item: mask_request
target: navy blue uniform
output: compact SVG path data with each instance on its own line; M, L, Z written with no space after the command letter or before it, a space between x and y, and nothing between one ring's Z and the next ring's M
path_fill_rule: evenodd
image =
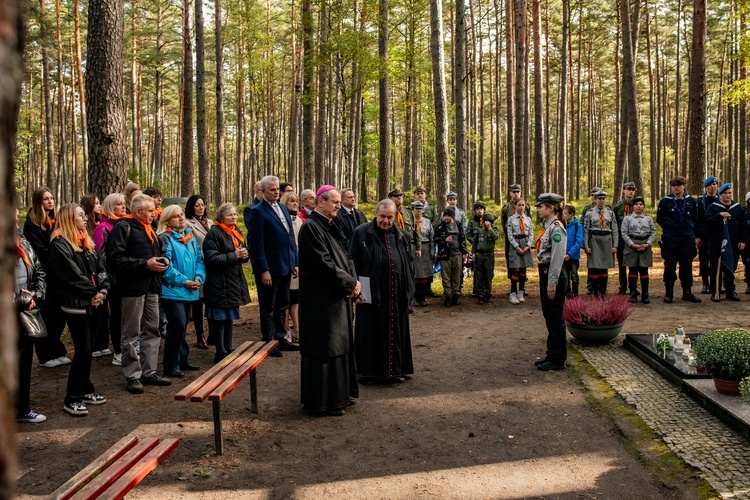
M704 284L704 288L708 286L708 279L710 275L708 260L708 242L702 238L701 234L702 230L703 221L705 217L708 207L712 204L719 201L719 196L710 196L704 193L697 201L698 211L698 216L695 228L696 235L702 239L702 245L698 248L699 266L699 272Z
M697 253L695 243L695 229L697 222L698 212L696 200L688 195L678 200L673 194L661 199L657 208L656 221L663 228L662 240L660 244L664 261L664 282L666 287L665 300L671 301L673 287L677 277L677 266L679 262L679 278L684 292L691 293L692 281L692 262Z
M733 296L735 288L734 281L734 274L740 255L737 245L744 241L744 209L740 204L733 201L727 206L719 202L714 203L708 207L701 228L701 237L708 246L709 266L709 286L711 294L715 295L718 286L723 285L727 292L728 297ZM722 245L725 222L729 232L729 241L731 245L733 261L733 269L729 270L720 263ZM725 220L721 213L728 212L731 216ZM717 283L717 273L720 274L721 284Z

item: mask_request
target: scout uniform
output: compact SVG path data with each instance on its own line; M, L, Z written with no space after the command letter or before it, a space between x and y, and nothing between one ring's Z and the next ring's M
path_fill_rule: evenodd
M540 280L540 294L542 310L548 330L546 358L537 363L537 369L544 371L563 369L567 355L566 336L566 330L563 315L567 277L563 265L567 243L567 234L563 223L556 217L552 217L544 222L544 227L536 242L537 255ZM539 196L536 206L543 204L559 205L563 198L559 195L552 193L546 193ZM556 288L554 297L550 299L547 291L548 285Z
M456 209L451 206L444 208L443 215L454 217L454 221L450 224L443 220L435 229L434 238L437 249L437 257L441 265L441 276L444 290L445 306L459 305L460 287L462 272L463 255L467 253L465 235L463 228L455 219Z
M534 240L533 235L533 226L531 218L527 214L520 215L515 213L508 220L506 227L506 235L510 245L508 261L508 265L511 272L511 292L509 298L510 303L515 304L525 302L524 293L526 278L526 267L533 267L533 256L531 250L522 255L517 254L516 249L522 249L532 246Z
M467 229L468 220L466 214L464 210L456 206L450 205L446 205L449 207L453 207L455 212L455 222L461 225L465 233ZM457 193L451 191L446 195L446 199L457 199Z
M478 228L474 238L472 251L475 255L474 268L474 278L479 304L488 303L490 302L493 277L494 277L494 250L495 244L499 236L499 229L493 225L489 230L485 227L484 222L487 221L494 224L495 216L490 213L485 213L482 218L482 225Z
M600 191L602 191L602 188L595 186L590 189L589 194L591 203L585 206L583 209L579 220L582 222L584 219L588 211L595 207L595 195ZM589 294L593 293L592 283L589 276L587 274L587 281L586 285L587 293Z
M414 262L415 274L415 303L423 307L427 305L426 299L427 291L431 286L433 279L433 261L435 256L434 249L434 231L431 222L423 214L419 221L415 220L420 237L420 244L421 254L419 258L415 258ZM411 203L411 209L422 208L423 204L419 201L415 201Z
M416 225L414 220L414 216L410 207L407 207L402 204L396 213L395 225L406 232L410 237L413 251L417 251L421 246L421 238L416 229ZM403 196L404 193L399 189L395 189L388 194L388 198Z
M440 221L440 214L436 206L432 204L425 200L423 203L423 216L427 218L430 222L432 227L435 228ZM414 194L421 193L426 193L426 190L422 187L418 187L414 189Z
M515 212L515 206L510 200L501 208L501 213L502 227L505 232L508 220ZM506 266L508 270L508 279L512 279L510 266L508 265L510 250L511 249L506 230L505 241L505 248ZM520 192L521 188L520 184L512 184L509 188L509 192ZM527 202L525 210L527 215L531 216L531 207Z
M626 266L623 262L623 255L625 243L621 237L617 249L618 271L619 288L618 293L622 295L626 294L628 282L626 278ZM621 199L611 208L615 214L618 226L621 227L625 217L633 213L633 199L628 202L625 197ZM623 184L623 190L635 189L635 182L627 182Z
M702 241L701 245L698 249L699 267L699 271L702 281L702 286L701 293L706 294L710 293L709 280L710 273L709 268L708 245L708 241ZM695 227L695 232L697 237L701 238L702 230L702 224L709 206L719 201L719 196L711 196L704 192L697 200L697 219ZM710 176L704 180L704 190L713 184L718 182L715 176Z
M483 211L487 208L485 204L481 199L474 202L473 211L473 218L469 220L466 229L466 242L472 246L472 256L475 257L474 248L476 236L480 228L483 226L482 217L485 214L477 215L477 209L482 209ZM477 284L478 282L475 276L473 284L472 296L478 296L477 289ZM482 303L481 298L480 299L480 303Z
M616 248L619 240L617 223L613 211L606 206L601 209L595 207L588 211L582 221L584 232L584 247L587 251L588 257L587 263L589 278L592 284L594 294L606 295L608 276L608 269L614 267L614 257L611 248ZM597 194L597 198L601 199L607 195L603 190Z
M652 217L645 215L628 214L623 220L621 231L622 240L624 244L623 259L622 263L629 268L628 281L632 303L637 301L638 294L637 287L637 282L640 275L642 303L649 304L649 281L648 268L652 266L652 245L656 237L656 228ZM648 248L643 251L637 251L630 246L642 244L649 244ZM643 202L643 198L634 198L638 200Z

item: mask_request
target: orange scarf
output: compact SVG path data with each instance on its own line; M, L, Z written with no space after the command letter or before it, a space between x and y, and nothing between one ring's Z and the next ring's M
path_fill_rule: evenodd
M604 215L602 211L599 212L600 229L605 229L605 220Z
M398 212L397 213L397 224L399 228L404 229L405 229L405 223L404 218L400 211Z
M223 231L227 234L231 236L235 249L239 247L244 241L242 235L236 228L236 226L228 226L223 223L219 222L213 223L218 226Z
M544 227L540 233L535 243L535 248L537 252L539 252L541 243L541 240L546 231L546 227Z
M135 218L133 214L128 214L122 217L124 219L131 219L135 220L143 226L149 240L153 243L157 242L158 238L153 228L149 223L145 223L139 219Z
M43 224L43 225L46 229L50 230L54 228L56 222L55 219L51 218L48 218Z
M520 227L521 233L524 235L526 235L526 231L524 221L522 215L520 218L519 216Z
M415 216L415 221L418 232L421 236L422 230L421 219L417 219Z
M93 250L86 232L82 230L78 230L78 243L80 248L85 248L88 252L93 253Z
M17 250L18 254L27 266L31 267L31 263L30 259L25 251L20 244L21 242L20 238L16 238L16 242Z
M102 214L107 216L108 220L115 222L121 219L123 217L116 216L112 214L113 215L103 212L102 213Z
M159 219L163 211L164 210L160 207L154 210L154 219L157 220Z
M186 233L183 237L179 238L178 237L178 241L182 242L183 244L188 245L188 243L194 236L193 231ZM172 228L168 228L169 233L173 233L173 232Z

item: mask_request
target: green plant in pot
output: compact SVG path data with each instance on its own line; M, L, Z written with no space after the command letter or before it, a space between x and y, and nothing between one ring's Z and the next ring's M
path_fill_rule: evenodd
M718 391L726 394L739 395L739 382L744 378L750 376L750 331L742 328L727 328L705 332L698 336L694 346L694 352L699 366L703 367L706 372L713 377Z
M609 296L582 296L566 300L563 315L568 330L575 339L581 342L591 344L605 344L616 338L621 331L624 323L634 309L634 305L630 303L627 297L615 295Z

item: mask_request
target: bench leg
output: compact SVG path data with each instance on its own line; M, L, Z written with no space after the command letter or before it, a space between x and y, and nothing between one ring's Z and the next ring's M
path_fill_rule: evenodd
M256 370L252 370L249 375L251 391L251 409L252 413L256 414L258 413L257 396L257 387L256 374Z
M221 401L213 401L213 417L214 423L215 445L217 455L222 455L223 453L222 421L221 420Z

